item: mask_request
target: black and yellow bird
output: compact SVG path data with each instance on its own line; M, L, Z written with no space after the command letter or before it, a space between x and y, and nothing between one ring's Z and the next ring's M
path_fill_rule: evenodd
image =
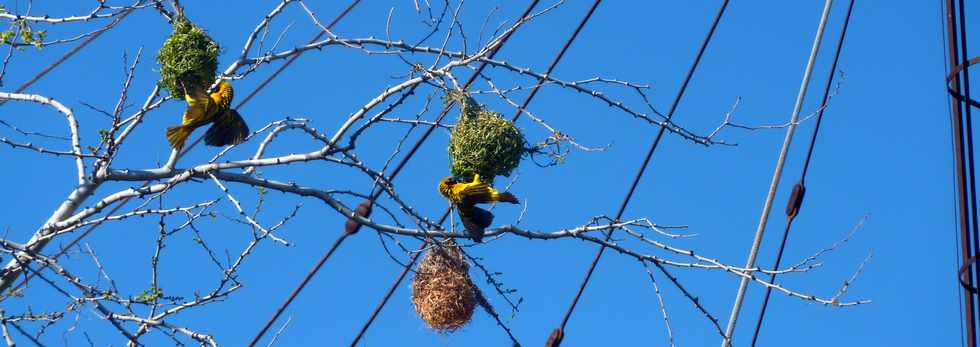
M492 223L494 217L492 213L474 205L481 203L506 202L516 204L520 201L512 194L508 192L500 193L486 182L481 181L479 174L475 174L471 182L466 183L460 182L454 177L446 177L439 181L439 192L455 205L464 227L470 235L474 242L480 243L488 226Z
M185 99L189 106L184 112L181 125L167 129L166 136L172 148L178 151L182 149L186 140L195 129L210 123L214 123L206 132L204 137L206 145L215 146L223 146L241 143L249 133L249 128L239 113L230 107L234 94L233 87L226 81L220 81L217 91L208 95L203 87L184 84L185 94Z

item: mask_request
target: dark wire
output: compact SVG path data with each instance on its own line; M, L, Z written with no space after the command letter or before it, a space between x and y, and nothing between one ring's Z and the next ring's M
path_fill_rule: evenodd
M323 266L335 249L339 247L348 236L357 233L363 225L350 218L346 223L344 231L318 261L277 310L275 314L270 318L260 332L252 341L250 346L254 345L304 288L307 284ZM389 176L389 180L393 180L404 167L452 108L455 103L452 101L445 106L431 126L427 129L402 160L398 163ZM372 203L385 191L377 184L373 193L358 206L357 211L361 217L369 217ZM464 89L468 88L485 68L489 64L483 60L476 71L464 85ZM512 35L514 31L510 31L501 38L501 42L488 57L492 59ZM525 18L540 0L533 0L521 18ZM404 98L412 94L419 84L415 84L401 97ZM366 331L367 327L363 327L361 332ZM368 324L373 320L374 314ZM377 310L384 306L382 304ZM360 338L361 334L354 341ZM411 262L414 263L414 257Z
M580 22L570 37L565 43L557 55L553 59L546 71L538 80L538 81L532 89L528 96L522 104L516 111L511 121L515 123L526 108L537 93L545 80L552 73L580 32L591 17L601 2L601 0L596 0L590 8L585 16Z
M261 83L239 103L238 107L242 106L266 86L275 78L279 76L282 71L297 59L302 52L292 57L278 69ZM254 346L279 316L289 303L286 303L275 312L273 316L263 327L252 340L248 346ZM361 0L353 0L345 9L328 24L327 29L331 29L357 6ZM333 253L347 235L341 235L320 259L321 263L326 261ZM299 287L291 294L290 299L295 297L306 283L312 278L312 274L308 274L302 281L303 286ZM310 40L311 44L323 36L325 31L321 31ZM199 142L204 137L200 137L191 147Z
M773 269L778 271L789 233L802 205L806 189L805 180L815 147L816 142L822 122L822 118L830 97L831 90L833 86L834 78L854 5L854 0L850 0L836 48L833 62L829 71L824 93L816 119L816 123L811 136L809 145L799 180L794 187L787 209L787 219ZM773 287L766 287L764 297L754 330L751 346L755 346L760 332L771 293ZM776 273L771 273L769 283L775 283Z
M100 31L92 36L54 63L43 70L36 76L19 88L18 91L25 89L30 85L42 77L48 72L107 30L112 27L132 11L132 9L130 9ZM260 83L258 87L247 95L235 108L241 108L282 72L286 68L296 60L304 52L300 52L290 58L272 74ZM91 226L61 249L53 256L53 260L60 257L99 227L103 223L98 223ZM362 0L353 0L344 11L339 14L327 27L331 28L336 24L352 10ZM109 211L107 215L111 215L117 211L131 199L131 197L125 197L122 201ZM193 142L178 155L178 158L197 145L203 138L203 136L198 138ZM25 285L34 275L30 274L12 289L15 290ZM325 33L321 31L310 41L311 44L315 42ZM44 270L47 266L43 264L39 270ZM145 183L142 187L146 187L149 183Z
M236 108L240 108L264 88L284 70L297 59L298 59L302 52L291 57L281 66L262 82L251 92L242 99ZM361 0L354 0L336 17L327 26L328 29L332 29L335 25L359 4ZM321 31L311 39L307 44L313 44L325 34L325 31Z
M420 252L424 249L425 244L423 244L416 253L410 257L409 262L395 280L374 310L368 320L359 332L351 344L351 346L355 346L363 336L399 285L404 279L411 267L416 261ZM594 13L601 0L596 0L585 16L580 22L573 33L556 56L552 61L544 76L548 76L553 71L575 39ZM534 97L540 85L539 82L528 96L517 111L511 121L515 123ZM452 211L448 208L438 223L442 224ZM537 2L535 1L524 14L525 17ZM471 78L470 83L479 75L479 69ZM508 330L508 334L516 346L517 342Z
M700 61L707 46L712 38L729 2L728 0L724 0L718 9L710 28L698 50L697 54L688 71L666 115L665 124L670 122L677 107ZM554 347L559 346L564 337L564 329L584 291L606 247L603 243L597 252L586 274L566 312L559 327L553 331L552 336L549 340L549 344ZM663 136L666 129L666 124L660 128L643 161L628 191L621 204L614 221L619 220L627 207L635 190ZM612 229L606 233L606 242L612 237Z
M95 32L90 36L67 52L59 58L43 69L30 79L17 88L14 93L19 93L25 90L43 77L48 73L78 52L99 37L105 32L114 27L127 16L135 10L135 8L130 8L122 13L111 22ZM0 100L0 105L2 105L8 101L6 100Z
M59 65L68 59L97 38L103 33L114 27L123 19L136 9L131 8L121 14L111 22L66 53L58 59L43 69L30 79L21 85L14 93L19 93L25 90ZM63 247L59 252L54 255L52 259L57 259L75 245L83 238L89 234L102 223L98 223L88 228L88 229L69 243L67 247ZM32 273L26 275L24 279L13 287L11 291L15 291L24 286L35 275ZM109 215L117 211L131 197L127 197L118 205L109 211ZM42 271L47 268L47 264L42 264L38 271ZM0 105L2 105L8 100L1 100Z

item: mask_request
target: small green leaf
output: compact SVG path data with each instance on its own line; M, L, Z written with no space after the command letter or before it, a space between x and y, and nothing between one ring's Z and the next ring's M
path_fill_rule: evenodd
M155 301L159 298L163 296L163 291L159 288L153 287L145 290L132 300L135 302L140 303L151 303Z

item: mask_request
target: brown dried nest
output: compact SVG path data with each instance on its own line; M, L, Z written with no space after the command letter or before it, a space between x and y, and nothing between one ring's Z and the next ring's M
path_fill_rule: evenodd
M432 329L441 333L448 333L459 329L470 321L479 297L475 286L468 275L469 266L455 244L442 244L433 247L424 254L412 283L412 302L418 315Z

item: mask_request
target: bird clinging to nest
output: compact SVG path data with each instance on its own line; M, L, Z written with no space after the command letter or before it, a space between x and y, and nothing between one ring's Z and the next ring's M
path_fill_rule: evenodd
M188 83L182 79L181 84L184 90L184 96L188 106L183 115L181 125L167 129L166 136L171 146L176 150L181 150L188 136L197 128L210 123L214 123L207 131L204 138L207 145L214 146L223 146L241 143L249 133L249 128L239 113L230 107L234 94L233 87L226 81L220 81L217 91L208 95L204 87L194 83Z
M439 188L440 193L455 205L464 227L470 235L474 242L480 243L487 227L492 223L494 217L492 213L474 205L481 203L506 202L516 204L520 203L514 194L507 192L500 193L486 182L481 181L479 174L475 174L472 181L467 183L461 182L451 176L440 179Z

